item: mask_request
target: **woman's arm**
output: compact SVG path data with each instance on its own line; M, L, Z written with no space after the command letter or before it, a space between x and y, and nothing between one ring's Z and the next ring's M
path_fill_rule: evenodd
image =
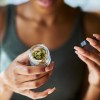
M84 82L82 86L82 93L81 93L81 99L80 100L100 100L100 86L96 87L93 86L94 86L89 84L90 82L89 82L89 77L88 76L91 76L89 75L90 72L88 70L91 66L93 66L94 63L94 68L95 68L94 71L97 73L98 72L98 75L96 74L93 75L91 73L92 77L95 75L96 77L92 78L93 81L95 81L95 80L97 76L99 76L97 80L99 80L99 82L98 83L100 84L100 67L97 68L97 66L100 66L100 65L96 64L93 59L89 61L89 59L91 59L90 55L88 55L88 57L86 57L87 56L81 53L81 57L80 54L77 55L80 56L80 59L82 59L87 64L87 66L89 66L89 63L87 61L89 61L89 62L92 61L92 65L91 65L90 67L87 67L86 74L85 74L85 79L84 79ZM100 42L100 28L99 27L100 27L100 12L98 14L97 13L87 13L87 14L85 14L85 16L84 16L84 29L85 29L85 32L86 34L85 35L86 37L93 37L93 33L98 33L98 35L95 36L95 38L97 37ZM91 45L94 46L94 48L98 49L99 52L100 52L100 43L99 44L96 42L91 41ZM99 54L99 57L98 54L94 56L96 57L95 60L98 57L99 60L99 64L100 64L100 54ZM98 69L98 71L95 71L96 68ZM90 53L89 54L94 55ZM83 57L86 57L86 58L83 58ZM88 60L87 60L87 58L89 58ZM94 45L95 45L95 46ZM84 55L84 56L83 55ZM90 58L89 57L90 57ZM93 57L92 57L93 58ZM83 58L83 59L82 58ZM85 60L86 59L86 60ZM97 76L96 75L97 75ZM99 99L98 99L99 98Z
M92 85L90 85L88 81L88 77L89 73L87 68L86 71L84 72L86 72L84 77L84 81L82 85L81 91L81 95L79 96L79 100L100 100L100 85L96 87ZM94 79L94 81L95 81L95 80Z
M88 77L89 73L86 71L84 82L82 85L81 93L80 98L79 100L100 100L100 86L94 87L96 86L90 85L89 86Z
M88 84L89 82L88 86L89 85L87 89L84 93L83 97L81 97L81 100L100 100L100 35L98 34L94 34L93 36L95 39L89 38L85 39L90 43L90 45L96 49L94 52L91 48L89 51L89 49L87 50L86 48L84 49L76 46L75 49L76 51L75 52L81 60L85 62L87 65L88 70L89 72L87 76L88 78ZM98 40L96 42L95 38L96 39ZM84 86L83 88L85 88Z
M90 85L86 93L86 95L85 95L83 100L100 100L100 87L97 87Z

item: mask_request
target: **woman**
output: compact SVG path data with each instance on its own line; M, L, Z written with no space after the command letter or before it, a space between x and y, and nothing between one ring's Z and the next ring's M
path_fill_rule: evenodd
M29 100L29 98L36 99L42 98L53 92L55 88L38 93L33 92L29 89L33 89L37 88L46 82L51 73L53 68L53 64L46 69L42 69L35 67L34 68L27 66L28 60L28 56L27 58L28 51L23 54L19 56L18 55L25 51L32 46L36 44L43 44L47 46L50 50L52 59L55 63L55 67L53 71L52 75L47 83L38 89L39 92L49 87L56 86L56 91L52 94L53 95L43 99L46 100L83 100L99 100L99 95L100 91L99 84L100 78L99 80L100 66L100 57L99 53L95 53L89 52L79 47L80 43L88 36L91 37L95 37L100 42L100 35L96 34L93 35L93 33L99 33L100 31L98 21L99 17L94 14L84 14L78 9L73 9L65 5L62 0L30 0L28 3L17 6L13 6L11 5L6 8L2 8L1 18L3 22L1 23L2 29L4 29L3 25L4 21L4 15L6 12L6 31L4 32L2 44L2 52L8 59L3 61L7 61L9 58L9 62L14 60L8 67L3 64L2 66L2 70L5 68L4 72L1 74L2 84L7 87L6 93L7 93L9 99L11 96L11 100ZM91 45L95 48L100 52L100 47L99 42L91 38L87 38ZM87 77L88 79L89 85L86 84L86 90L82 91L85 87L85 83L87 82ZM3 90L2 94L6 92L3 86ZM89 74L85 75L88 70L89 70ZM12 95L13 92L18 93ZM81 62L82 59L85 63ZM25 96L30 98L23 97ZM91 25L91 21L93 22ZM32 82L29 80L33 80ZM77 54L79 57L78 59ZM75 53L74 51L75 48ZM87 68L86 66L87 63Z

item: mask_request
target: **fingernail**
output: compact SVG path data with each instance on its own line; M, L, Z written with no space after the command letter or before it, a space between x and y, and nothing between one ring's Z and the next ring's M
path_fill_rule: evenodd
M76 54L78 54L78 51L75 51Z
M52 70L54 66L54 62L53 61L50 65L45 68L46 73L47 72Z
M93 34L93 36L94 36L98 34Z
M57 89L55 87L49 91L48 94L54 93L53 92Z
M75 48L77 46L74 46L74 50Z
M74 49L77 49L77 46L74 46Z
M54 66L54 61L52 61L51 65Z
M87 40L91 39L87 37L86 40Z

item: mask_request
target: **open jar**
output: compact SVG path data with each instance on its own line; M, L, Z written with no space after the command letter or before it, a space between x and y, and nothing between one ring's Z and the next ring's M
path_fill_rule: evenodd
M29 53L29 60L31 65L34 66L48 66L50 64L51 60L51 58L50 53L48 48L42 44L38 44L33 46L32 46Z

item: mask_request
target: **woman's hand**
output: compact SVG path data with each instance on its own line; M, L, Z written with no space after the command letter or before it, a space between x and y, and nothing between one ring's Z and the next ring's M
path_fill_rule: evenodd
M48 89L42 92L34 92L29 89L35 89L40 87L41 86L47 81L51 74L53 69L54 63L52 63L48 66L47 67L35 66L28 66L28 55L29 51L26 52L18 56L9 66L4 72L3 71L1 76L3 81L3 82L8 88L14 92L15 92L28 97L34 99L38 99L43 98L47 96L53 92L54 92L55 88L51 89Z
M97 51L98 49L98 54L97 52L93 52L91 51L90 53L90 50L88 51L82 48L75 46L74 48L76 51L75 52L81 60L85 62L87 64L89 72L89 75L88 80L90 85L92 86L99 87L100 89L100 35L96 34L92 35L99 41L97 41L91 38L87 38L86 40L90 43L90 45L96 49Z

